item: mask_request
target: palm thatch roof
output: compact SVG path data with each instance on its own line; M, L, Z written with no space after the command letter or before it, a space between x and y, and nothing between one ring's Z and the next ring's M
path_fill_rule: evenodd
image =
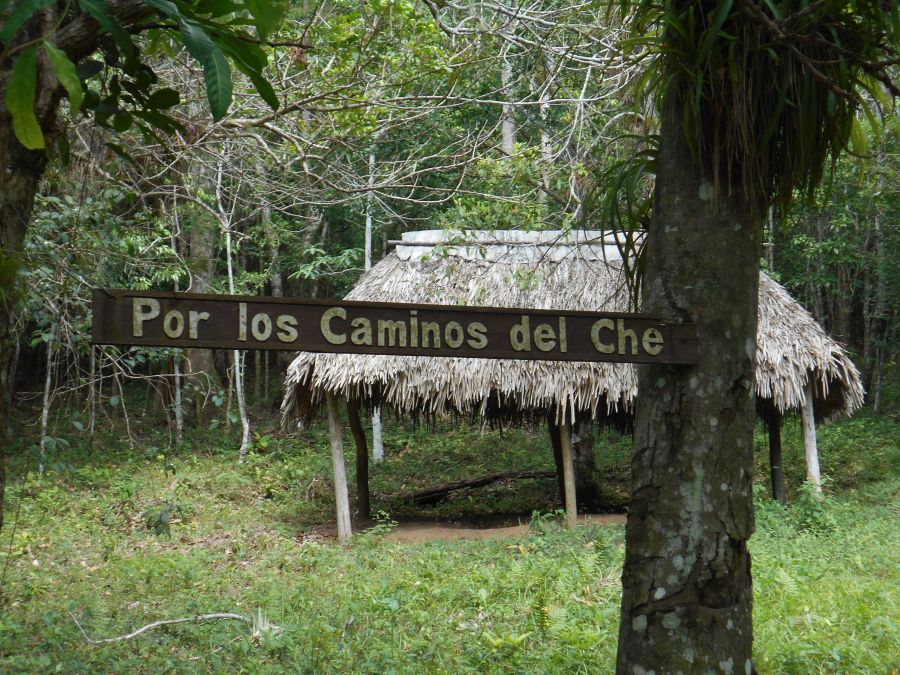
M349 300L592 311L629 311L629 294L620 251L622 241L599 231L546 232L469 231L452 235L440 230L405 233L397 248L363 276L348 296ZM636 369L632 363L572 362L310 353L300 353L288 368L282 414L309 417L319 405L325 392L379 401L406 412L519 415L550 411L565 419L577 410L612 417L631 412L637 393ZM821 418L851 413L862 404L863 392L858 372L846 353L778 283L761 273L757 361L758 399L783 411L801 407L806 383L813 380L817 413Z

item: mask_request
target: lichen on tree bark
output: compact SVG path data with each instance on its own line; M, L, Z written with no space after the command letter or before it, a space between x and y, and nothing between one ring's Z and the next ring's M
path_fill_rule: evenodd
M752 500L752 436L754 420L754 374L758 279L763 211L744 204L725 187L715 187L710 169L697 166L683 135L679 103L670 100L664 108L653 221L646 244L647 265L643 282L642 311L669 321L697 324L699 360L694 367L655 365L639 367L639 390L632 467L632 501L627 523L618 667L619 673L670 672L752 672L752 592L748 540L754 528Z

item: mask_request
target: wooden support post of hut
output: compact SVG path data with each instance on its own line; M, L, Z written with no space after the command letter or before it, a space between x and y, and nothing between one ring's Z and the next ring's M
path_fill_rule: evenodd
M577 523L577 509L571 434L571 426L568 421L564 421L560 426L560 441L565 492L566 520L568 529L574 529Z
M341 427L337 403L334 396L331 392L326 392L326 400L333 467L337 521L338 539L341 544L347 544L351 535L351 527L348 490L342 443Z
M813 382L811 378L806 384L804 402L802 406L802 425L807 467L807 479L815 485L817 491L821 491L821 483L815 424Z
M360 518L369 519L371 515L369 483L369 456L366 438L360 415L360 404L358 399L351 397L347 403L348 416L351 433L354 438L356 457L357 505Z
M782 458L781 433L781 413L773 401L766 417L769 440L769 454L772 490L773 498L782 504L786 504Z

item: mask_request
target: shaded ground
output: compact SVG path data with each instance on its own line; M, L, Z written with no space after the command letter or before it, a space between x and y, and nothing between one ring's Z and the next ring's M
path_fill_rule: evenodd
M410 521L401 523L391 532L385 536L385 540L391 542L415 543L432 541L479 540L527 536L535 531L529 522L520 522L509 525L496 525L476 527L465 521L459 523L453 522L444 523L427 521ZM579 518L579 524L624 524L625 514L581 514Z
M388 431L388 458L372 470L374 522L354 522L357 535L346 548L328 538L335 511L328 439L322 424L296 435L274 436L265 452L253 451L238 465L235 433L192 431L183 448L169 448L163 429L155 432L148 420L134 449L117 429L95 439L93 447L77 428L51 454L43 477L33 470L37 444L32 435L15 447L7 506L11 524L0 532L0 561L7 565L0 615L0 672L48 673L265 672L415 673L614 672L624 541L622 516L595 516L572 532L560 528L558 488L555 479L497 481L426 508L405 497L432 486L496 472L551 470L553 462L541 436L523 431L489 434L447 426L428 434L397 425ZM900 533L899 426L896 421L860 416L820 429L822 471L835 478L823 501L796 490L805 473L799 423L786 422L784 460L791 504L787 509L768 499L768 485L758 486L753 554L755 656L759 673L880 673L900 662ZM224 611L262 617L280 629L254 635L250 625L234 621L167 627L121 643L91 646L84 641L69 611L93 638L121 635L152 621ZM598 466L627 474L628 439L598 445ZM757 432L757 476L768 476L764 429Z
M383 524L370 520L357 520L352 523L353 534L365 533L373 528L383 527L385 531L383 537L385 542L416 543L436 541L493 540L559 531L564 529L562 517L554 515L539 516L537 520L526 514L497 514L480 516L463 516L450 519L443 517L428 518L424 517L410 518ZM324 524L298 532L297 539L301 541L321 541L337 539L336 530L334 524ZM579 525L625 524L625 513L608 514L579 514Z

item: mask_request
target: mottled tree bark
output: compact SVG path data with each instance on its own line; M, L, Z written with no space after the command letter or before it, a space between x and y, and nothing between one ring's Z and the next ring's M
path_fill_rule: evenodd
M685 141L680 102L669 100L663 111L653 219L646 246L646 270L643 282L642 312L676 323L696 323L698 335L698 363L694 366L641 366L631 470L632 498L626 529L626 554L617 667L618 673L751 673L751 560L746 543L754 528L752 496L755 343L763 210L749 207L726 187L715 188L710 167L698 167Z

